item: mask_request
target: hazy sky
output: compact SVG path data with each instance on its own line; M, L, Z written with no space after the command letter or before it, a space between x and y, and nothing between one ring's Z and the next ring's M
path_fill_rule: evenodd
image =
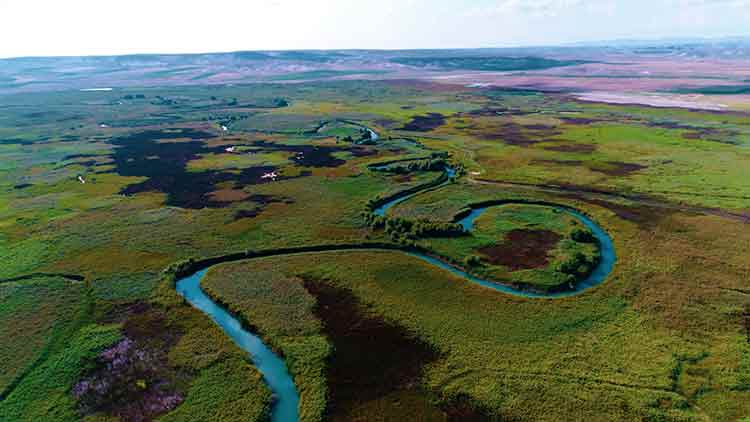
M155 52L197 52L263 49L400 48L436 48L535 45L626 38L689 37L750 35L750 0L372 0L122 0L0 0L0 56L117 54Z

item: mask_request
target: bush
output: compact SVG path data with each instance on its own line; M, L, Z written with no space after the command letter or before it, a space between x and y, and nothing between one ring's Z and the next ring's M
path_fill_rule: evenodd
M557 265L556 271L566 274L573 275L586 275L590 270L593 263L587 256L580 252L578 252L570 258L562 262Z
M405 174L424 171L441 171L448 167L447 161L443 158L437 158L433 159L423 160L409 162L408 164L396 164L372 169L376 171L399 174Z
M481 260L478 256L474 255L470 255L472 256L467 256L464 260L464 264L469 267L475 267L481 265Z
M182 260L171 264L162 271L163 275L169 276L170 275L180 276L191 270L195 263L194 259L191 258L186 260Z
M374 229L384 229L387 234L397 241L405 239L410 240L427 237L448 237L459 236L465 234L462 226L458 224L454 223L434 222L426 220L419 220L415 221L403 218L390 218L383 216L378 216L371 213L365 214L365 219L369 226Z
M570 235L571 239L577 242L584 243L593 243L597 240L594 235L590 230L580 228L576 228L578 229L573 230Z

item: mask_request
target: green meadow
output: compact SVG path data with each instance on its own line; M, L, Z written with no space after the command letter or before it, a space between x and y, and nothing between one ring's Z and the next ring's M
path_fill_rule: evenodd
M209 319L175 292L174 263L253 251L273 251L310 246L379 244L404 250L355 250L282 255L224 263L210 268L202 285L207 294L226 307L284 359L299 392L301 420L458 420L734 421L750 417L750 271L748 114L581 103L563 94L476 88L404 81L331 81L303 83L134 88L95 92L64 91L5 95L0 119L0 355L0 420L130 420L138 413L146 420L270 420L274 395L246 354ZM545 291L576 283L595 267L600 251L577 219L553 207L528 203L563 205L588 215L612 237L618 259L604 283L567 298L524 298L487 289L404 252L415 249L493 282ZM514 202L486 210L468 234L413 229L448 225L470 205L490 201ZM387 210L383 224L372 224L371 202L409 190L419 192ZM458 172L454 180L432 187L441 171L415 164L439 157ZM362 142L363 127L377 132L377 142ZM373 170L382 163L403 167L398 171ZM157 70L151 78L170 76Z

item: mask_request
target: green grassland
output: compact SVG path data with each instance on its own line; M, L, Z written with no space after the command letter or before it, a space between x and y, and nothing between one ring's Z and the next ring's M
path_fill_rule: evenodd
M325 334L314 296L304 287L315 280L350 293L361 314L390 324L433 349L437 357L425 362L414 387L371 397L352 406L350 415L388 414L393 399L404 404L405 414L451 415L460 402L498 418L525 420L739 420L750 415L750 348L747 344L750 238L746 222L750 193L747 174L750 117L746 115L577 102L563 95L397 82L332 82L126 89L103 92L57 92L2 96L0 119L0 326L2 359L0 415L12 419L109 420L126 414L128 406L83 406L71 392L80 380L96 375L104 352L130 338L159 362L141 380L119 379L115 383L135 403L143 399L133 385L164 383L180 403L150 417L168 420L267 420L272 395L244 354L207 318L184 303L161 270L183 259L295 246L393 241L383 230L370 228L364 216L368 201L433 181L438 173L418 171L402 174L371 171L368 165L444 152L467 172L454 183L419 194L391 209L388 216L447 223L468 204L500 199L547 201L575 208L591 216L613 237L619 259L607 282L581 295L561 300L520 299L477 287L400 252L339 252L259 259L213 268L205 281L208 291L238 314L286 359L302 394L302 416L307 421L321 420L330 397L326 377L336 339ZM552 267L577 251L593 255L595 247L568 242L575 221L548 208L516 205L494 208L478 219L472 236L418 239L431 252L461 261L506 238L514 230L547 230L560 236L545 267L512 271L502 265L485 265L472 271L511 282L557 283ZM351 122L374 129L381 137L373 146L343 140L361 129ZM35 272L84 276L83 283L57 277L32 277Z
M748 144L747 126L750 122L745 115L645 108L641 107L559 102L548 98L541 100L536 95L500 95L494 107L511 110L478 116L456 115L445 125L433 131L434 136L451 143L453 148L466 157L467 167L485 179L540 184L577 185L620 192L640 192L684 203L740 209L745 208L748 195L746 187L740 183L744 169L738 164L747 160L746 149L735 146Z
M325 360L329 353L329 346L320 333L320 323L312 314L311 310L315 302L305 291L300 280L277 270L272 262L261 261L248 264L225 264L211 269L202 285L206 292L212 297L219 298L235 313L239 315L267 338L274 349L282 352L288 367L293 374L301 399L300 417L302 421L317 421L322 419L325 411L326 389L324 372Z
M464 394L503 417L536 420L557 420L562 413L575 418L596 418L605 415L622 421L665 417L680 420L697 420L701 418L683 394L672 389L673 350L693 350L695 346L667 335L641 318L621 300L609 298L602 292L551 307L547 301L503 299L491 291L478 288L402 254L389 252L354 252L265 259L223 267L206 281L211 292L220 298L227 298L231 308L257 325L257 329L286 356L303 392L316 384L313 377L321 375L326 348L316 329L318 323L310 314L310 300L298 277L319 277L353 291L371 312L403 325L438 349L441 359L428 367L422 377L423 387L445 402ZM303 394L303 407L319 404L318 399ZM305 373L296 368L299 360L306 362ZM301 344L308 348L297 358ZM398 270L399 277L393 277L393 268ZM287 319L290 311L299 316Z
M5 363L0 374L0 390L4 395L12 389L17 381L38 362L43 360L76 325L76 319L83 313L87 300L84 284L59 277L38 277L27 280L22 280L0 284L0 313L0 336L4 339L23 339L23 341L5 341L2 345L2 359Z

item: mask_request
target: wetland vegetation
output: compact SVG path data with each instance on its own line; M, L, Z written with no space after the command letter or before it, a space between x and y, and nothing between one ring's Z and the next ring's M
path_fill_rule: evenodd
M3 369L0 373L0 415L13 421L52 418L59 420L267 420L278 417L279 393L263 365L248 359L247 350L177 292L177 281L206 269L199 287L242 333L253 334L284 367L299 397L299 420L654 420L739 420L750 415L750 346L747 335L750 186L745 182L750 115L582 102L561 93L437 85L416 81L328 81L307 83L124 88L3 95L0 122L0 298Z

